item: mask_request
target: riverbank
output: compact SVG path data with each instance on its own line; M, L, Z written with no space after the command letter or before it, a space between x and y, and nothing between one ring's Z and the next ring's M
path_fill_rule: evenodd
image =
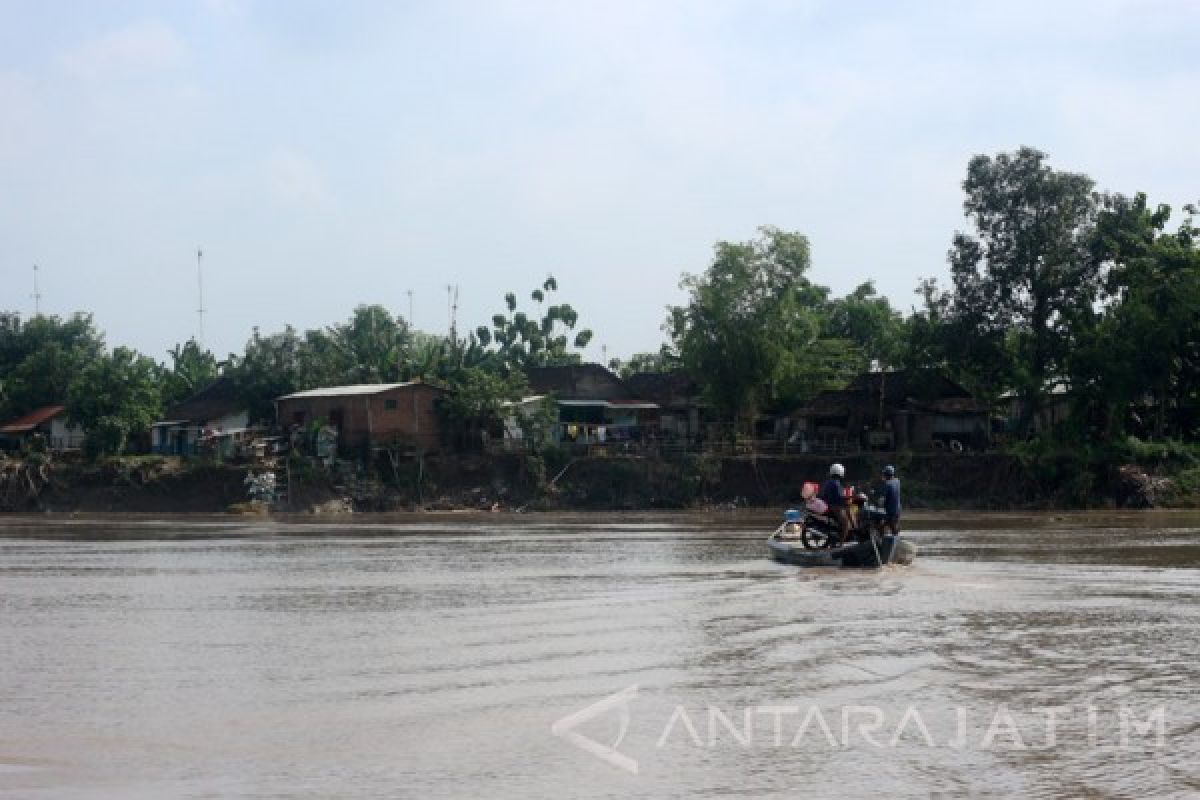
M580 456L555 451L544 455L436 456L385 464L373 471L343 461L330 470L306 461L294 461L289 469L279 468L281 494L275 509L306 513L382 512L434 510L644 510L704 508L775 508L798 504L801 483L822 478L830 460L829 456L733 457L688 456L670 460L607 456ZM1012 454L902 453L845 457L848 482L872 487L884 463L895 464L903 480L905 505L908 509L987 510L1110 508L1200 508L1200 471L1186 463L1134 464L1089 463L1061 454L1051 459L1033 459ZM77 462L29 463L9 460L0 467L0 511L202 513L249 510L246 477L263 467L164 457L134 457L93 464Z

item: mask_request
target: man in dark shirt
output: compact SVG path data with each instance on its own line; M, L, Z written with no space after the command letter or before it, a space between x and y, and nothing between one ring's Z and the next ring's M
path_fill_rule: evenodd
M892 535L897 535L899 531L899 520L901 511L900 492L900 482L896 476L895 468L889 465L884 467L882 474L884 480L883 491L883 507L885 515L885 524Z
M825 502L828 507L828 515L839 523L842 543L848 539L849 527L849 517L847 509L847 502L843 489L841 480L844 476L844 467L839 463L835 463L830 468L829 477L820 490L818 497Z

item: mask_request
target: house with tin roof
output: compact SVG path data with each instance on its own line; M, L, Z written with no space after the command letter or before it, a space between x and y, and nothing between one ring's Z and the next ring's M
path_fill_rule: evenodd
M303 429L314 422L336 429L339 449L385 447L404 444L431 451L440 449L443 443L442 428L436 405L448 393L447 389L418 381L401 383L363 384L323 387L293 393L277 398L275 403L278 425L285 430Z
M155 422L151 429L151 451L166 455L190 455L211 451L224 455L230 455L237 439L246 435L249 430L249 411L241 399L231 378L221 376L191 396L168 409L161 420Z
M69 422L65 405L56 404L43 407L8 422L0 426L0 439L8 446L14 449L27 445L40 436L45 442L47 449L58 452L81 449L86 435L83 429Z
M703 388L685 370L673 370L668 372L652 372L636 373L624 379L624 383L635 396L658 406L658 427L663 440L692 444L705 438L705 428L711 426L710 409L703 397Z
M787 437L788 442L815 452L841 452L847 450L915 450L985 448L990 444L992 408L959 384L935 370L896 370L860 374L846 388L821 392L807 404L777 421L777 433Z
M586 444L643 440L658 434L658 405L636 396L620 378L598 363L527 368L526 375L531 389L538 395L552 395L558 409L557 437L559 442Z

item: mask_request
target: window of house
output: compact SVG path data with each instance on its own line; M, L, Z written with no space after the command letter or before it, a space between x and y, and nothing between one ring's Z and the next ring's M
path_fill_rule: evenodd
M384 400L384 406L385 410L396 410L398 406L398 401L394 398L388 398Z

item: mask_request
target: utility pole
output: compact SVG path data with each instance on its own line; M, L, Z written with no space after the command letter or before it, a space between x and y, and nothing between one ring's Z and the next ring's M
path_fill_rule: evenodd
M414 329L413 320L413 290L407 290L408 302L408 316L407 320L409 329Z
M199 325L197 345L203 349L204 335L204 316L205 310L204 305L202 263L203 253L202 249L198 247L196 252L197 261L198 298L199 300L197 312Z
M35 301L35 317L40 315L40 300L42 296L39 287L38 277L39 267L35 263L33 266L33 279L34 289L32 297Z
M449 337L452 342L456 341L456 316L458 300L458 285L446 285L447 294L449 325Z

